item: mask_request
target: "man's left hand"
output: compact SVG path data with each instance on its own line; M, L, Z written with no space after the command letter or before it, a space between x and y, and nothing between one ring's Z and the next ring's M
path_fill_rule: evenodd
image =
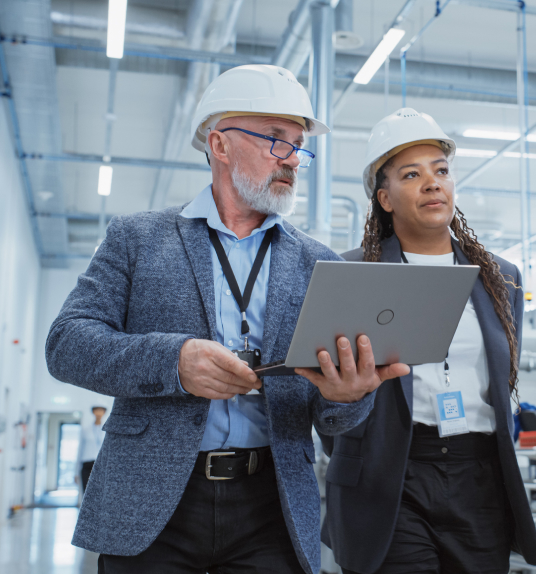
M406 364L398 363L387 366L376 368L370 340L364 335L357 337L358 357L358 362L355 361L349 340L345 337L340 337L337 342L340 370L336 367L327 351L319 351L318 358L322 372L322 375L310 369L295 369L296 374L303 376L316 386L327 400L340 403L349 403L359 401L367 394L378 388L383 381L406 375L411 371Z

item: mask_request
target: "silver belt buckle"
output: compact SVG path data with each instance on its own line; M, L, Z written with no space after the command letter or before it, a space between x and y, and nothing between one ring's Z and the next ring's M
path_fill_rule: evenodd
M211 461L214 456L226 456L235 455L235 452L220 452L214 451L216 452L209 452L207 455L205 467L205 471L207 479L212 480L229 480L234 477L216 477L211 475L211 467L212 469Z

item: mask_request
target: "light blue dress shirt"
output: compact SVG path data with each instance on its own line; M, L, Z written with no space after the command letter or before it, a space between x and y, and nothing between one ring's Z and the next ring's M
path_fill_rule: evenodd
M210 406L206 427L200 450L205 451L232 447L241 448L255 448L269 445L266 418L262 396L258 395L237 395L228 400L212 400ZM235 233L226 228L221 221L212 193L212 185L203 190L181 213L181 217L206 219L208 226L216 230L226 253L240 289L243 293L256 256L267 229L276 226L291 239L296 240L283 228L281 215L269 215L259 229L253 230L250 236L239 240ZM244 340L241 334L241 313L224 275L215 250L211 244L211 251L214 280L217 341L229 349L244 349ZM267 253L253 289L246 315L250 328L249 343L252 349L257 348L262 350L262 342L270 266L271 245Z

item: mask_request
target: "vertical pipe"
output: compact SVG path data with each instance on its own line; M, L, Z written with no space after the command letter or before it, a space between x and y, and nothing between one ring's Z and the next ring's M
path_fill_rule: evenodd
M312 101L313 109L317 118L329 126L332 122L332 108L334 53L333 47L334 11L329 1L325 0L312 3L311 8L313 48L313 80ZM310 167L308 219L311 230L310 234L327 245L330 245L331 213L331 148L332 138L331 134L315 137L314 152L317 156Z
M522 256L523 278L526 290L530 291L529 261L528 256L529 234L528 209L528 189L527 148L526 132L527 128L526 121L524 57L525 15L523 4L517 14L517 81L518 113L520 137L519 141L520 161L519 165L520 169L520 210L522 245Z
M390 57L388 56L385 61L384 68L384 117L389 115L389 84L390 62Z
M114 58L110 58L110 64L109 83L107 107L105 139L103 159L105 163L110 161L111 151L111 141L113 125L116 118L114 112L114 108L116 85L118 66L119 60ZM100 244L105 237L106 229L106 212L107 196L101 196L101 203L99 217L99 228L98 243Z
M528 74L527 45L526 12L526 4L522 1L520 10L522 11L523 23L523 66L524 90L525 129L529 127L529 115ZM528 152L525 158L525 162L527 189L527 235L529 239L532 235L531 226L531 195L530 172L530 162ZM529 273L532 274L532 260L531 256L532 246L530 239L527 243L527 254ZM525 143L526 151L529 151L528 141L525 137Z
M400 54L401 76L402 102L402 108L406 108L406 53L403 49Z
M101 196L101 203L99 215L99 223L98 244L100 244L105 237L106 229L106 202L107 196Z

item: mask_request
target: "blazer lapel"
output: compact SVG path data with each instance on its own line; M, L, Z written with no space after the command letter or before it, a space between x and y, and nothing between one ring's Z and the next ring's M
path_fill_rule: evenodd
M401 263L401 246L396 234L394 234L382 242L382 253L380 259L381 262L390 263ZM412 413L413 403L413 369L411 368L410 373L407 375L400 378L401 385L410 413Z
M262 362L266 363L271 361L275 344L289 299L292 293L293 281L295 277L302 246L301 242L290 238L276 227L271 247L270 272L266 305L262 350Z
M207 317L211 339L217 341L214 283L213 269L207 225L205 219L194 219L184 218L177 214L177 227L182 238L185 249L193 270Z
M490 383L490 398L492 405L496 410L503 411L510 409L510 398L508 381L509 377L510 353L507 338L498 316L495 311L492 301L484 286L482 279L479 274L471 295L473 304L482 332L486 353ZM454 242L454 248L460 264L469 265L469 261L460 248L457 242ZM500 421L508 419L503 416L496 416L499 431Z

